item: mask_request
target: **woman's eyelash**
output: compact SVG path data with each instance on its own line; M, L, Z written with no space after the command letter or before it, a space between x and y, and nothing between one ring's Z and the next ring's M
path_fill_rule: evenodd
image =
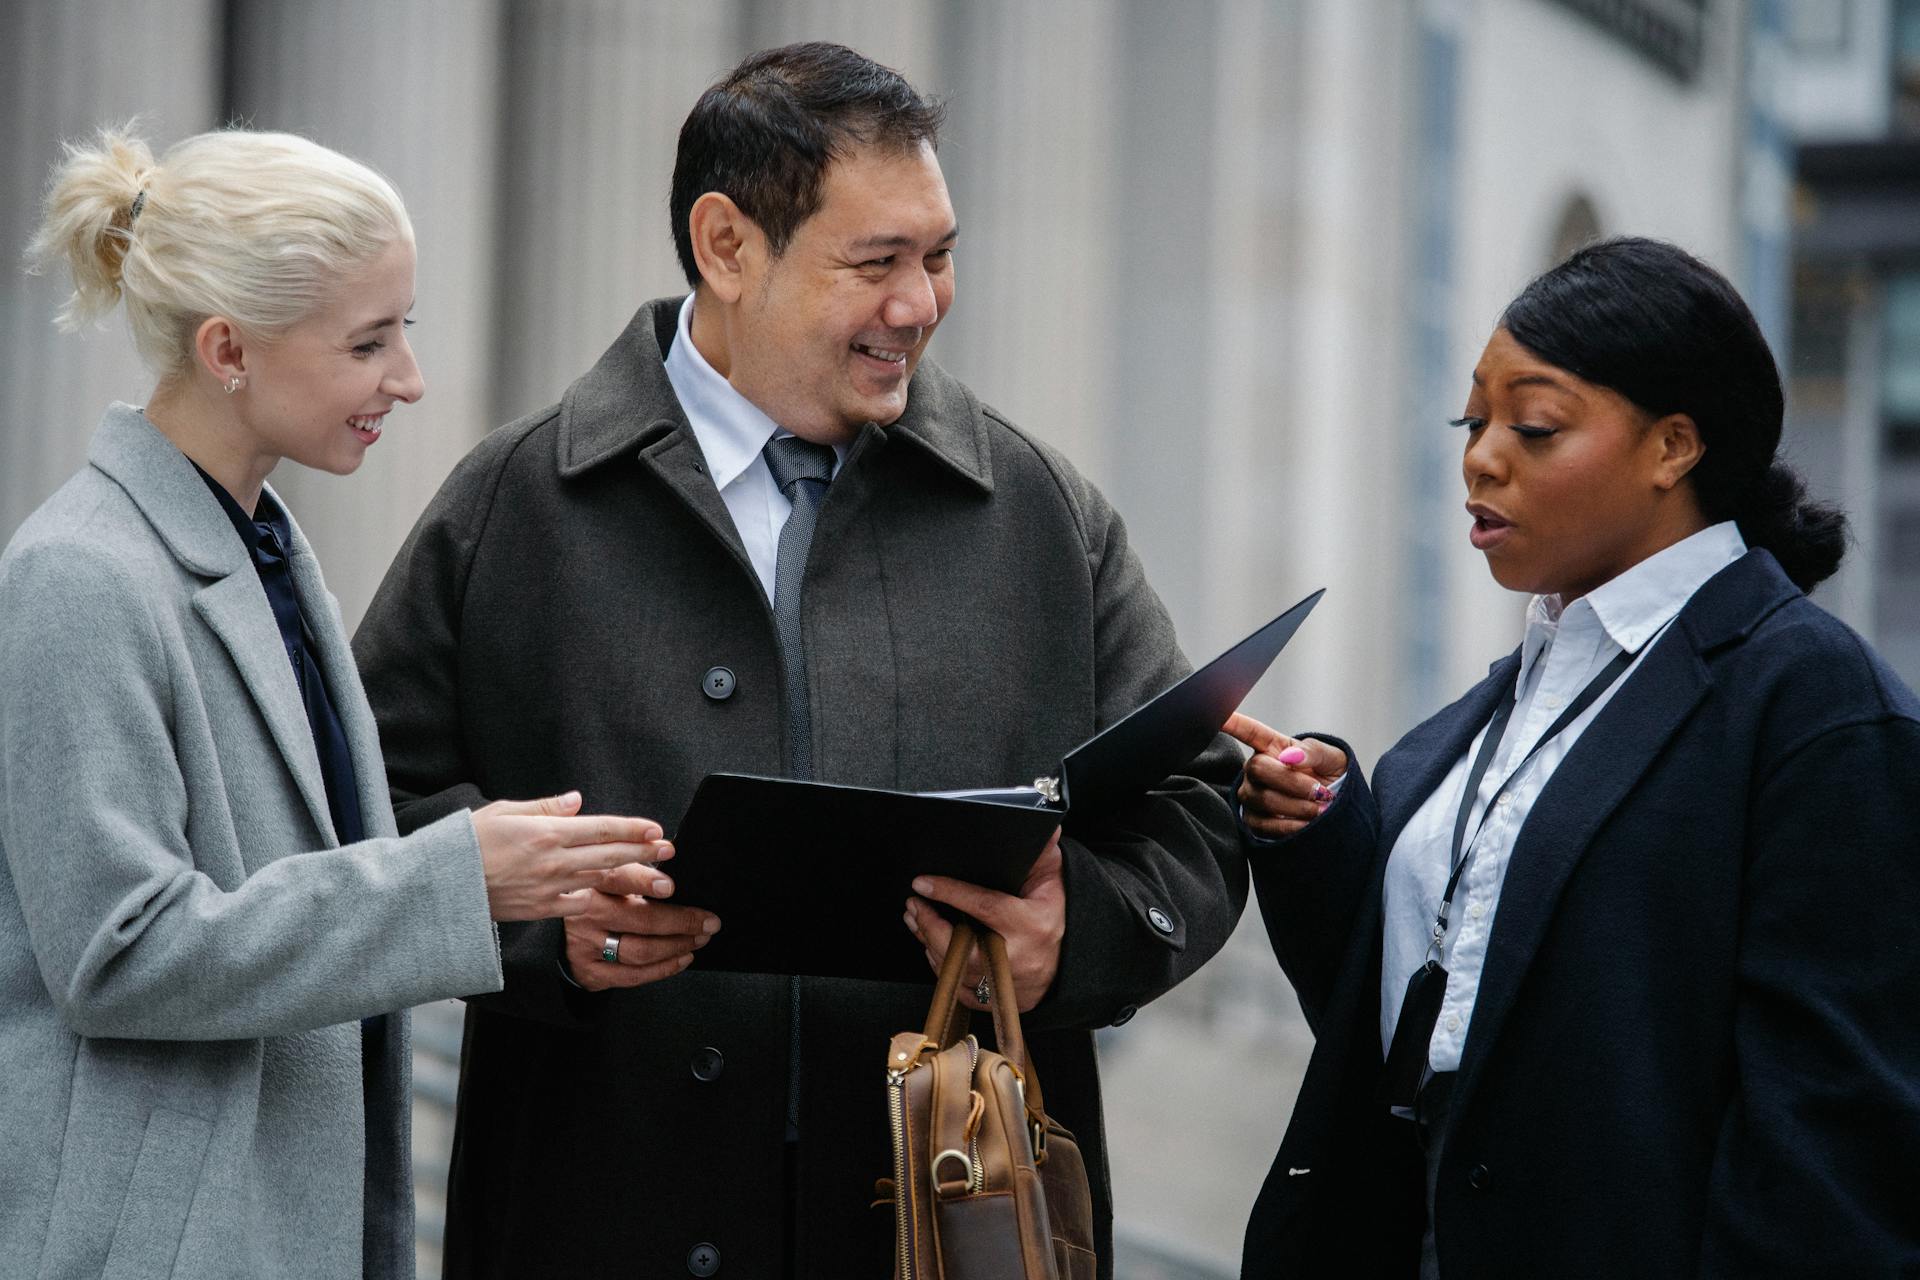
M1478 430L1485 425L1485 418L1468 416L1450 420L1448 425L1453 427L1466 429L1470 431Z
M1523 438L1530 440L1544 439L1557 433L1555 428L1535 426L1524 424L1512 424L1511 429Z
M354 346L351 350L356 355L365 356L385 348L384 340L374 339ZM402 318L401 324L405 328L412 328L416 322L412 317Z

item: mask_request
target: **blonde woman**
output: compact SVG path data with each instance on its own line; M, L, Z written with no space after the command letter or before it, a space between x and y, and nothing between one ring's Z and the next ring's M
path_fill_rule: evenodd
M72 273L69 328L124 305L137 347L159 377L145 408L111 405L93 437L87 465L25 522L0 558L0 1134L0 1274L31 1276L337 1277L413 1274L405 1007L502 985L493 922L573 914L605 868L668 856L652 822L576 816L577 794L459 812L401 840L388 807L380 748L337 612L309 546L265 479L282 458L344 476L358 467L395 407L418 400L424 385L404 332L414 288L414 233L394 189L366 167L297 136L228 131L189 138L156 162L139 139L117 132L70 151L55 175L33 256Z

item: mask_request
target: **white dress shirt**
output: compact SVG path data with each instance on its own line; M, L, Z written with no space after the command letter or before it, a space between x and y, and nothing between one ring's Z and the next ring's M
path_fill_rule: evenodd
M664 363L669 382L691 426L711 478L719 492L770 603L774 598L778 541L791 510L791 502L776 486L762 451L770 439L793 434L777 424L722 377L696 349L690 333L695 295L689 294L679 311L676 337ZM846 445L835 445L834 475L845 461Z
M1700 586L1747 551L1736 525L1730 521L1711 526L1653 555L1563 608L1559 596L1537 596L1529 603L1513 713L1478 790L1466 829L1467 865L1456 890L1440 960L1449 977L1429 1048L1428 1064L1437 1073L1459 1069L1505 875L1516 840L1533 804L1578 738L1635 672L1656 638ZM1428 957L1433 923L1449 877L1454 827L1467 776L1487 730L1484 726L1448 774L1407 823L1392 849L1385 873L1380 1028L1383 1053L1391 1043L1408 980ZM1521 767L1528 751L1602 668L1624 651L1638 651L1634 663L1573 722ZM1487 802L1518 765L1522 769L1488 816Z

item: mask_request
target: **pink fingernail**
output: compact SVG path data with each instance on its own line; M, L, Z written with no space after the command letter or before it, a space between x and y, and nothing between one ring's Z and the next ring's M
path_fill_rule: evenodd
M1307 757L1305 752L1302 748L1295 746L1286 749L1280 752L1277 758L1283 765L1296 766L1304 763Z

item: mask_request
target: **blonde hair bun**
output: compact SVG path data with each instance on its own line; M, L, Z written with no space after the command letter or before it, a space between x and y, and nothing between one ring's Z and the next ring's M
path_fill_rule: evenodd
M69 266L75 290L57 317L61 328L70 332L102 317L120 300L122 266L129 245L133 206L155 166L150 148L132 132L132 123L123 128L103 128L91 145L64 144L65 159L46 198L42 224L28 254L38 263L55 257Z
M164 378L182 373L191 365L194 332L208 316L221 315L262 338L275 338L324 303L338 280L375 260L396 242L412 243L413 233L404 206L391 184L368 166L297 135L232 129L194 135L166 151L158 162L132 125L104 128L89 143L68 143L46 194L42 223L27 252L36 270L63 263L71 277L74 291L56 318L61 328L72 330L99 319L124 302L137 350Z

